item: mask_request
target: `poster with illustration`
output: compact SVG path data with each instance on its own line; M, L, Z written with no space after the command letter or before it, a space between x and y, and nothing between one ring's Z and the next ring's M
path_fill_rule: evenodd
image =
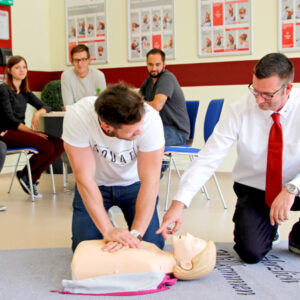
M66 35L66 56L67 64L71 64L70 52L75 45L82 44L86 45L89 49L92 64L108 63L107 34L107 23L106 18L107 14L106 9L106 0L65 0Z
M153 48L158 48L163 50L166 54L167 59L175 58L175 40L174 7L174 0L127 0L128 16L128 61L138 61L145 60L147 52Z
M200 57L205 56L217 56L232 55L251 54L252 50L252 21L252 4L253 0L202 0L198 0L198 53Z
M278 17L279 21L279 51L283 52L300 51L300 34L299 30L300 26L300 0L278 0L278 9L279 13Z

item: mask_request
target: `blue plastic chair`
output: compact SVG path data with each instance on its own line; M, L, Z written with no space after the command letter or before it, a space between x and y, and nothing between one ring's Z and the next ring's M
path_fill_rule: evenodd
M166 194L165 209L166 211L168 207L169 188L170 188L171 174L172 162L180 178L180 173L176 165L175 158L174 160L175 155L187 155L192 161L196 157L201 149L192 147L188 145L181 145L177 146L165 146L165 153L169 158L170 164ZM224 102L224 99L220 99L216 100L211 100L208 106L205 117L204 126L204 137L205 143L212 133L216 124L219 120L222 110ZM228 209L222 193L217 179L214 172L213 177L215 182L221 199L224 207L224 209ZM210 200L205 184L202 189L202 192L205 193L207 200Z
M189 117L190 125L190 131L189 140L184 144L179 145L175 146L171 146L165 147L169 150L174 148L172 147L191 147L194 138L196 121L199 107L200 101L193 100L191 101L186 101L186 106ZM174 154L172 152L168 151L165 150L165 151L164 155L168 158L163 160L163 164L167 164L168 166L172 161L173 163L175 168L179 177L180 177L180 173L173 158Z
M29 159L32 154L38 154L38 149L31 147L24 147L20 148L7 148L6 156L7 155L19 154L15 167L13 175L8 192L9 193L10 193L14 179L16 175L17 170L20 160L22 154L24 154L26 159L26 163L28 172L28 176L31 194L31 197L33 202L35 201L33 193L33 186L31 170L30 163ZM49 166L52 181L53 191L54 195L56 193L55 184L52 165Z
M191 145L194 138L196 121L199 107L200 101L186 101L186 106L189 117L190 125L190 134L189 139L186 144L189 145Z

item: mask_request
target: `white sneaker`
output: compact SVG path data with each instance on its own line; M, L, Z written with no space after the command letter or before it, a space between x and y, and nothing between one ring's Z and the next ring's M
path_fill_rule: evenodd
M8 208L6 206L2 205L0 205L0 211L4 211Z

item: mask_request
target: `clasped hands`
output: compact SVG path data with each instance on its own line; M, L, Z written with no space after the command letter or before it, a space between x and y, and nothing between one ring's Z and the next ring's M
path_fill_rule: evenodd
M103 248L104 251L113 252L115 252L121 249L128 248L139 248L140 246L140 241L134 236L126 229L117 228L113 228L113 229L104 234L104 240L108 241L106 244Z

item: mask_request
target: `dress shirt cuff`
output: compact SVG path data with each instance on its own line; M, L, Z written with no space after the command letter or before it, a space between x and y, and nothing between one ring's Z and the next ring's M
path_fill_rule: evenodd
M173 199L183 203L185 206L185 208L189 207L190 204L192 200L195 195L195 193L187 190L185 189L179 189L176 194L173 198Z

